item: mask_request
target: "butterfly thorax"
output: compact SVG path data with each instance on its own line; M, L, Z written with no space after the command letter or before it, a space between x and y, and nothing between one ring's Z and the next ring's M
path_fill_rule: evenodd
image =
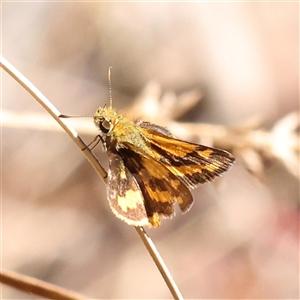
M135 123L116 112L113 108L107 107L102 108L100 107L94 115L94 122L99 129L102 133L102 137L105 142L105 146L108 151L113 152L122 148L126 148L126 144L132 145L138 149L142 152L147 153L149 152L149 148L146 141L141 134L141 128L135 124Z

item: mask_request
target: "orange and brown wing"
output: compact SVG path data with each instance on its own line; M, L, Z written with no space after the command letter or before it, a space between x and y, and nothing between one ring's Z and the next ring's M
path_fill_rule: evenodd
M138 184L144 198L144 203L148 218L152 226L158 227L160 224L160 217L171 218L175 215L174 208L174 202L178 202L181 209L184 212L188 211L193 203L193 199L189 189L187 187L180 179L161 163L151 157L137 153L129 146L126 148L119 149L118 153L122 158L126 167L133 176Z
M151 151L158 161L162 163L175 175L179 178L191 188L194 188L197 184L204 183L211 181L216 177L220 176L231 167L235 160L233 156L229 152L219 149L187 142L176 139L169 135L164 134L164 132L157 130L157 125L150 128L146 126L142 126L142 133L149 144Z

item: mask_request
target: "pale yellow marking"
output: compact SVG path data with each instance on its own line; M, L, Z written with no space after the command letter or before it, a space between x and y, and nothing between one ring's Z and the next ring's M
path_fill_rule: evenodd
M127 190L125 195L124 197L118 196L118 200L117 198L118 204L124 212L127 212L128 209L136 209L138 204L143 204L143 199L138 191L131 190Z
M211 154L212 152L213 154L213 150L209 149L207 149L203 151L198 151L198 153L202 156L206 158L210 158Z
M114 207L111 206L112 211L115 215L118 218L125 222L129 225L136 226L144 226L146 225L151 227L151 225L147 217L145 217L139 220L132 220L122 215L117 211L116 211Z
M175 167L169 166L170 165L166 166L173 174L177 176L180 176L185 175Z
M153 191L149 189L148 190L150 198L151 196L152 201L160 202L164 203L168 203L172 204L173 203L182 197L178 194L178 196L174 195L171 195L169 191ZM159 199L158 200L157 195L159 195ZM173 187L175 187L174 184ZM172 180L172 182L171 185L173 182Z
M126 171L124 167L124 165L122 165L122 167L120 169L120 178L123 179L127 179L126 175Z
M151 218L150 216L149 218L149 222L151 225L151 226L155 227L159 227L161 222L160 221L160 217L158 213L156 211Z
M209 171L213 172L219 169L221 169L219 168L223 165L222 164L215 162L214 163L206 166L204 166L204 170L205 169Z

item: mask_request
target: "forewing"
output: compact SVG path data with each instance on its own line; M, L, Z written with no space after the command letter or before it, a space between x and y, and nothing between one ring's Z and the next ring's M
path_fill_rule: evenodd
M183 182L167 168L162 164L154 159L152 157L135 152L129 144L127 148L119 149L118 153L120 154L124 161L124 163L137 182L144 197L144 203L150 223L157 228L160 224L160 217L170 218L174 216L174 202L178 202L179 206L184 213L190 208L193 202L192 196L189 190Z
M107 194L110 206L112 210L116 216L130 225L141 226L148 225L149 223L146 210L144 204L144 200L143 195L135 179L125 166L124 162L120 156L110 152L109 157L108 184Z
M191 188L193 188L198 184L211 181L216 177L221 176L224 172L228 170L233 163L235 159L229 152L219 149L200 145L179 140L164 134L160 131L156 130L155 127L147 127L147 123L141 125L142 134L148 142L153 153L160 162L164 163L171 172L177 176Z

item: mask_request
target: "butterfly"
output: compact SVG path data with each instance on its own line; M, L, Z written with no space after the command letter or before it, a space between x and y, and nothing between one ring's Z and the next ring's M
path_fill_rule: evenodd
M111 107L99 107L93 117L95 125L100 129L99 137L108 156L109 162L107 195L110 206L114 214L129 225L138 226L160 227L161 218L171 218L175 215L174 204L177 202L182 212L187 212L193 204L193 198L190 190L201 184L208 182L221 175L231 167L235 160L229 152L219 149L191 143L175 138L166 128L144 121L132 121L123 116Z

